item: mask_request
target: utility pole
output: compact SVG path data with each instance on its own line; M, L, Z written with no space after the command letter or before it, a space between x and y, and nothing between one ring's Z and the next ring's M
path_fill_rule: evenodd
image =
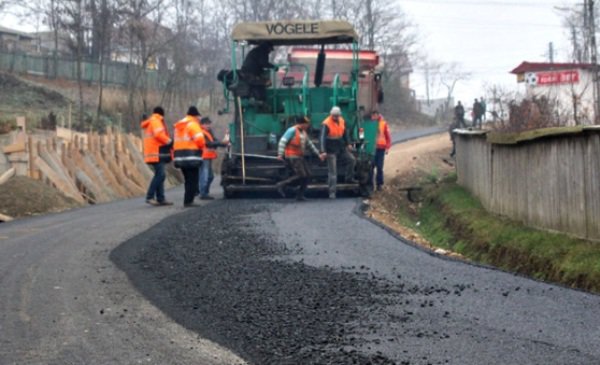
M430 103L430 97L429 84L430 80L429 73L429 63L426 63L425 66L425 71L426 89L426 96L427 104L429 107Z
M597 123L600 115L600 88L598 71L597 54L595 31L594 0L587 0L589 21L590 47L591 62L593 66L594 98L594 112L595 110L594 119L595 123Z
M590 28L590 18L588 10L589 10L589 0L584 0L583 19L584 24L583 25L583 43L584 45L582 62L586 63L590 62L590 44L591 40L590 35L591 35Z
M549 42L548 47L548 58L550 63L554 63L554 55L553 42Z

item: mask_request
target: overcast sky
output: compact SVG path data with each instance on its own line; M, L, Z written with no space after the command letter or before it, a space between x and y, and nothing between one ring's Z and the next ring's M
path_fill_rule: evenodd
M475 97L483 96L485 84L501 84L518 89L515 76L507 73L523 61L543 62L548 60L548 43L553 41L555 53L554 58L556 62L568 62L568 41L565 30L561 23L561 13L556 7L579 4L583 4L582 0L397 0L398 4L416 26L421 42L419 46L433 60L449 63L456 62L472 75L470 81L458 84L455 91L455 99L470 105ZM411 78L411 84L420 99L425 97L425 80L423 71L415 67L415 71ZM25 31L34 31L35 26L3 15L0 19L2 25ZM430 89L430 97L445 97L445 89Z
M470 105L475 97L483 96L484 84L502 84L518 89L515 76L507 73L523 61L544 62L548 60L548 44L553 41L555 62L568 62L568 41L565 30L561 23L561 12L555 8L568 5L582 4L583 0L448 0L396 0L402 9L418 28L424 51L428 53L432 59L444 62L459 62L464 70L472 73L470 81L458 85L455 92L456 99ZM425 80L422 70L415 69L410 81L419 98L425 96ZM433 96L445 97L445 90L433 90Z

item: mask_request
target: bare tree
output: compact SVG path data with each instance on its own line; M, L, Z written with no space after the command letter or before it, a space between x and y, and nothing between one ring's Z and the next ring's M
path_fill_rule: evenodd
M103 112L104 71L106 60L110 58L111 42L112 36L117 20L117 14L116 7L119 5L113 0L89 0L88 6L90 22L90 28L87 33L89 33L88 40L89 48L89 61L97 62L99 71L98 78L98 95L95 120L98 125L100 122L100 117Z
M16 3L15 2L14 0L13 0L0 0L0 12L3 12Z
M72 37L71 48L75 51L76 69L78 88L78 123L83 126L84 120L84 108L83 91L82 68L82 62L85 50L85 43L84 34L85 30L84 25L86 21L86 16L84 12L84 7L83 0L56 0L57 12L60 15L58 19L60 29L67 31Z
M596 23L596 29L592 30L590 21L591 15L583 2L578 4L566 7L556 8L562 13L563 25L566 29L568 38L570 39L571 44L570 57L573 62L588 63L591 61L591 56L590 43L592 32L598 32L598 23ZM593 13L597 19L600 14L600 9L596 6Z
M455 87L459 82L468 80L471 77L471 73L464 71L458 63L453 62L453 63L442 64L441 68L439 70L439 74L438 76L440 84L444 86L446 90L445 110L449 110L451 101L453 97Z
M173 35L170 29L163 24L163 16L168 3L164 0L124 0L119 11L121 22L116 33L120 42L119 46L128 50L129 62L128 85L128 107L127 114L130 127L132 127L139 117L135 114L140 111L145 111L149 109L148 100L147 68L151 61L156 61L157 56L168 48L168 44L173 40ZM136 97L137 93L141 98L142 108L136 108Z

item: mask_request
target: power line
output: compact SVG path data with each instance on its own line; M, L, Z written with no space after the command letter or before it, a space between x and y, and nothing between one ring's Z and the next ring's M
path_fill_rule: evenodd
M411 14L412 18L418 19L423 18L425 19L440 20L436 23L431 25L457 26L466 25L470 27L475 27L482 26L486 27L490 26L512 28L516 26L548 27L555 28L564 28L564 26L559 24L549 24L522 22L514 22L506 21L495 23L473 23L473 18L450 17L442 16L417 15ZM450 23L445 21L450 20Z
M464 5L487 6L500 6L507 7L505 6L518 7L530 7L545 8L564 5L564 3L544 3L516 1L503 1L485 0L473 2L462 0L401 0L401 2L428 3L443 5Z

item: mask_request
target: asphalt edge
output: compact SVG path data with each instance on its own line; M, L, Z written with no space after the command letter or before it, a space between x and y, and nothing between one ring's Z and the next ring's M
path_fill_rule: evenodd
M353 213L357 215L358 217L366 220L384 230L393 237L401 242L433 257L452 262L464 264L479 268L505 273L515 277L527 279L536 282L563 289L571 290L586 294L600 298L600 293L596 293L577 288L571 287L561 283L551 282L538 279L532 277L493 266L468 260L436 253L432 250L406 238L390 227L367 215L365 213L370 205L366 203L362 198L355 206L353 209Z

